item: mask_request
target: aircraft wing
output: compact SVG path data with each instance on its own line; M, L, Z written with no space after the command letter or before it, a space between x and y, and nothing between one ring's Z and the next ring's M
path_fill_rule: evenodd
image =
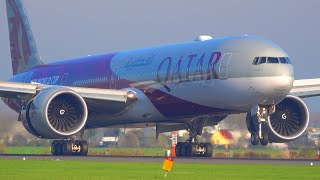
M291 95L297 96L301 98L304 98L316 96L320 96L320 78L316 78L314 79L307 79L295 80L293 84L293 87L290 92Z
M46 85L35 83L26 83L10 82L0 81L0 97L11 98L27 101L39 92L47 88L54 87L59 87L69 89L79 94L86 102L89 109L93 109L96 111L102 111L106 112L115 113L122 110L135 100L136 100L136 93L131 90L124 90L102 89L92 88L74 87L66 86Z

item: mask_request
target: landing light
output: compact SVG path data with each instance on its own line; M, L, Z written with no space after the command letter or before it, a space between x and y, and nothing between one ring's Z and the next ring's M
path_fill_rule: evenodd
M131 91L130 90L127 94L127 98L131 100L135 100L136 98L136 93L135 93Z

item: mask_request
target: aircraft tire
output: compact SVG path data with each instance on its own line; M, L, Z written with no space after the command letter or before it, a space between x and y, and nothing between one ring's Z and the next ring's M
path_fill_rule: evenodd
M196 144L192 143L188 143L186 147L185 145L186 149L186 156L189 157L196 156Z
M254 133L254 129L253 120L254 117L251 117L250 113L247 113L246 118L246 125L248 130L252 135Z
M204 155L206 157L212 157L212 144L210 143L205 143L205 147L206 151Z
M262 138L260 140L261 145L266 146L267 145L269 140L268 139L268 134L266 133L262 133Z
M63 155L72 155L72 145L70 141L65 141L67 142L63 142L62 145Z
M182 150L183 152L183 143L182 142L178 142L175 148L176 152L176 156L178 157L182 157L183 155Z
M183 142L182 145L182 149L181 153L182 151L182 156L185 157L187 156L188 152L186 151L188 151L187 147L189 143L187 142Z
M57 156L58 154L57 150L58 146L58 143L55 141L53 141L51 145L51 152L53 156Z
M54 140L51 145L51 152L53 156L56 156L63 155L63 146L62 148L63 141L58 140Z
M87 156L88 152L88 145L86 141L80 141L80 148L81 146L79 154L81 156Z
M256 132L255 132L251 134L251 136L250 140L252 144L253 145L257 145L259 142L259 134Z
M58 157L59 155L63 155L63 151L62 147L63 141L58 140L57 143L57 153Z

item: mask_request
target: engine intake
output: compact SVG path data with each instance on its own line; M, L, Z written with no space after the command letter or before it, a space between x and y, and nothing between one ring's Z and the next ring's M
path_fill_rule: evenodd
M41 91L31 100L26 109L25 118L23 123L26 127L27 130L33 134L44 138L53 139L65 138L73 135L77 133L83 129L86 123L88 112L86 104L82 97L78 94L70 89L58 87L51 87Z
M270 115L270 119L263 125L262 129L263 133L267 133L268 137L268 142L281 143L287 142L295 139L301 136L306 130L309 123L309 112L307 107L303 101L298 97L289 95L280 102L280 103L275 106L275 112ZM251 134L259 131L259 125L258 118L257 114L252 114L252 112L247 113L246 122L248 130Z
M270 121L268 121L268 125L270 130L269 137L271 142L285 142L296 139L304 133L309 123L309 112L307 107L303 101L299 98L295 96L288 95L286 98L276 105L276 110L270 117Z

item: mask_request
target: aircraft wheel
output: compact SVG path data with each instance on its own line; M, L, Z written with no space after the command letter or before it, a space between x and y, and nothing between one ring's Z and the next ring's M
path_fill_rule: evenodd
M182 156L185 157L187 156L188 152L188 144L190 143L186 142L183 142L182 145Z
M186 156L190 157L195 156L196 156L196 144L192 143L188 143L186 147Z
M197 145L198 150L197 151L200 149L200 150L204 149L204 152L201 151L201 153L197 153L196 156L199 157L205 157L206 155L206 143L202 143L202 142L198 144Z
M262 133L262 138L260 140L261 145L266 146L268 143L268 134L266 133Z
M179 157L183 156L182 152L183 150L183 143L182 142L178 142L175 148L176 152L176 156Z
M88 152L88 145L86 141L80 141L80 150L79 154L82 156L87 156Z
M246 118L246 125L248 130L252 135L254 132L253 118L254 118L256 117L252 117L251 114L252 113L247 113Z
M58 145L57 141L53 141L51 145L51 152L53 156L57 156L58 154Z
M62 143L62 149L63 155L72 155L72 145L71 141L66 141Z
M210 143L205 143L205 148L206 150L204 156L207 157L212 157L212 144Z
M55 155L58 156L63 155L63 147L62 147L63 145L63 141L57 140L56 140L52 142L52 146L51 149L53 152L51 153L55 153L51 155Z
M256 132L255 132L251 134L251 136L250 140L252 144L253 145L257 145L259 142L259 134Z
M57 155L60 155L58 156L63 155L63 151L62 147L63 141L58 140L57 143L57 149L56 149L57 151Z

